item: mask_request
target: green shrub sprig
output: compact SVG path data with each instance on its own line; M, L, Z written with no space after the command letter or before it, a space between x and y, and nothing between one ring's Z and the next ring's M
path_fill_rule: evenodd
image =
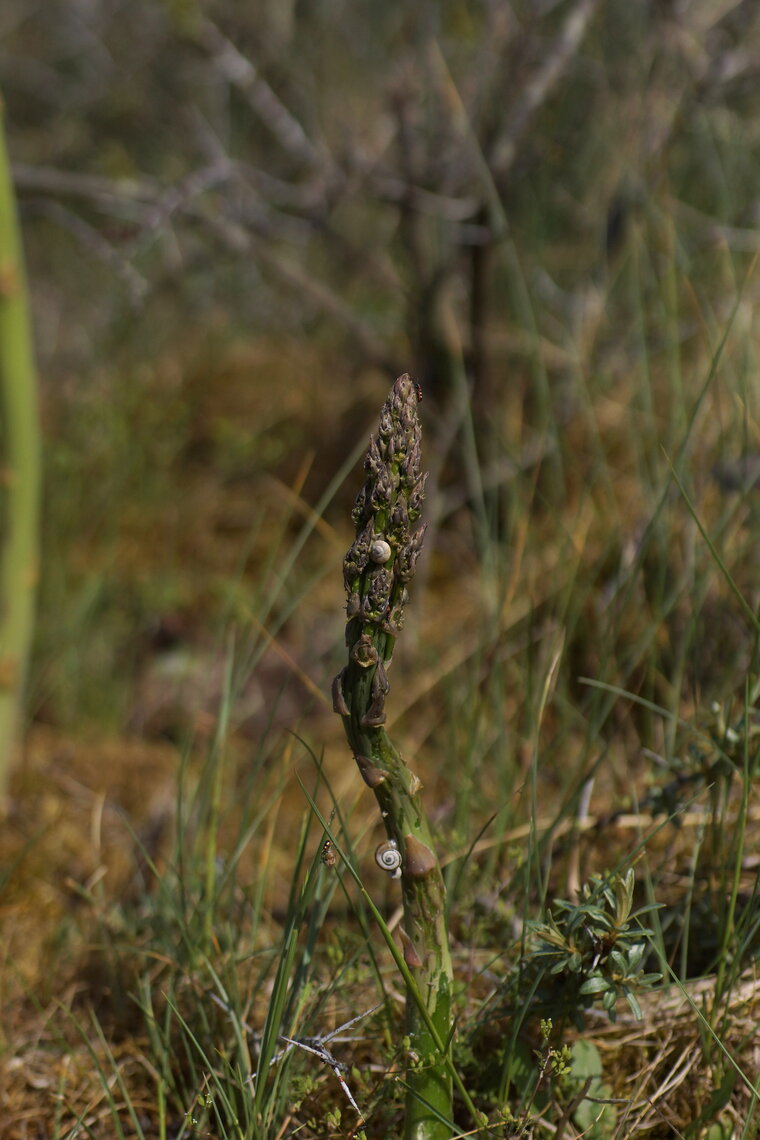
M582 887L578 901L556 900L545 921L528 923L529 937L522 963L520 990L529 985L537 1011L548 1009L554 1017L567 1016L582 1029L584 1011L599 1002L614 1023L618 1001L624 997L637 1019L642 1015L636 994L650 989L660 978L661 974L644 971L648 939L652 932L639 924L641 917L657 907L655 903L633 910L634 870L630 868L624 875L594 876Z

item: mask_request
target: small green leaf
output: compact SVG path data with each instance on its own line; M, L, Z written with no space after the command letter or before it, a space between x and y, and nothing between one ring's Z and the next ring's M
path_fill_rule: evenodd
M593 1043L584 1039L579 1039L572 1044L572 1056L571 1071L573 1076L581 1083L590 1077L602 1077L602 1064L599 1052Z
M597 906L588 905L582 908L585 913L593 923L601 926L606 930L611 929L611 921L609 916L604 910Z
M627 976L630 971L628 959L618 950L612 950L609 956L609 966L618 974L622 977Z
M580 993L584 995L593 995L602 993L608 991L610 987L610 982L605 978L595 975L588 979L580 988Z
M629 990L626 990L625 997L628 1004L635 1018L640 1021L643 1020L643 1016L641 1007L634 993Z
M705 1135L705 1140L730 1140L734 1135L734 1126L732 1122L727 1121L724 1123L716 1122L709 1126Z
M582 1087L585 1081L590 1080L587 1097L580 1102L573 1116L574 1123L582 1133L585 1140L608 1140L613 1136L617 1117L615 1106L598 1104L598 1100L611 1097L611 1088L602 1081L603 1068L600 1055L597 1049L592 1043L585 1040L578 1040L572 1046L571 1077Z
M645 947L644 942L639 942L632 945L628 951L629 972L635 972L640 966L644 957Z

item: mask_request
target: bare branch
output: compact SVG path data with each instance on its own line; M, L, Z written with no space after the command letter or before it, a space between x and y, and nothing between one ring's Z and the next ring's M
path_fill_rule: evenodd
M40 199L32 202L36 212L53 220L71 233L89 253L102 262L110 266L126 286L132 306L137 310L141 307L150 289L149 283L119 251L114 245L106 240L101 233L79 216L56 201L49 199Z
M308 137L305 130L259 73L256 67L220 30L211 20L203 20L201 27L201 41L224 78L244 95L253 111L270 131L286 152L299 161L311 166L323 166L325 157L314 145Z
M154 202L162 192L161 186L155 179L144 177L137 179L116 179L67 171L51 167L14 163L12 167L13 182L16 189L23 191L40 191L45 193L86 198L90 200L109 202Z
M527 82L519 102L510 116L493 149L490 164L494 176L501 181L507 175L517 157L519 144L534 115L550 96L576 52L599 5L599 0L578 0L566 18L552 49L534 75Z

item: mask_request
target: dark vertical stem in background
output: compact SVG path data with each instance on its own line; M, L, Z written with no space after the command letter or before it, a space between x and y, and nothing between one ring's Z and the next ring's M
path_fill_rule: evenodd
M494 394L490 388L487 353L487 328L488 302L490 294L493 253L493 240L490 233L488 209L482 206L475 220L475 226L483 232L483 240L472 245L470 256L470 288L469 309L470 331L470 369L474 404L476 413L483 422L478 426L488 429L492 423Z

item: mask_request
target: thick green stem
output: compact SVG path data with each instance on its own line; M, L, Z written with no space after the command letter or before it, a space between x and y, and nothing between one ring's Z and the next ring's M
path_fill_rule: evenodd
M402 758L383 728L387 675L395 639L402 626L407 591L421 547L423 530L412 531L410 525L420 514L425 477L420 474L420 428L417 410L418 388L406 374L396 382L381 415L379 435L372 440L365 465L369 475L353 512L358 535L343 564L348 601L346 637L350 661L334 682L334 707L343 717L346 734L360 773L377 798L388 838L387 855L399 861L405 920L401 933L404 957L416 983L416 991L407 992L407 1071L406 1140L447 1140L451 1136L452 1100L451 1071L447 1056L451 1033L452 968L447 935L444 881L420 795L421 783Z
M0 796L5 792L13 747L15 741L33 631L36 580L38 573L38 535L40 456L36 379L20 235L5 144L2 100L0 96L0 404L2 411L2 483L3 487L2 550L0 565Z

